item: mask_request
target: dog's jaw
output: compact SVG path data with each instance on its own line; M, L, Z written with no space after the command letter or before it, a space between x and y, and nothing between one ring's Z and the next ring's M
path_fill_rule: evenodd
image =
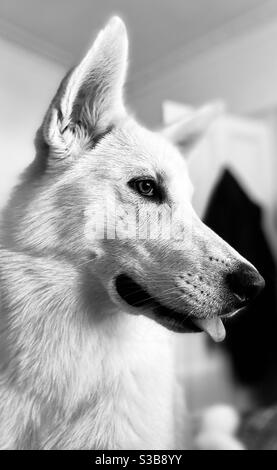
M129 276L125 274L119 274L115 280L115 288L122 301L130 306L131 306L131 313L140 314L145 314L172 331L183 333L204 331L216 342L224 341L225 336L225 329L222 321L219 316L215 316L204 318L199 318L167 307L163 305L147 291L144 289Z

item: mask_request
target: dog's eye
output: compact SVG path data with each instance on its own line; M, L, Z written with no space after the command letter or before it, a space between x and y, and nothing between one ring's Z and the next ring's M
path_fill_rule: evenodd
M157 196L157 186L155 181L151 179L137 179L129 182L129 185L141 195L145 197L154 198Z
M141 194L145 196L152 197L154 196L155 188L155 184L153 181L149 180L139 180L141 181L137 181L136 186L137 191Z

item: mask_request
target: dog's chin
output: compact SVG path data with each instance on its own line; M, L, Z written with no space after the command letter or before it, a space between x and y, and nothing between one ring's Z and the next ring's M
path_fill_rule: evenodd
M210 335L215 342L222 341L225 337L225 329L219 316L215 316L205 319L187 314L161 304L161 302L154 297L146 290L128 275L124 274L119 274L115 280L115 288L120 298L132 308L131 313L143 314L153 319L160 324L172 331L182 333L192 333L204 331Z

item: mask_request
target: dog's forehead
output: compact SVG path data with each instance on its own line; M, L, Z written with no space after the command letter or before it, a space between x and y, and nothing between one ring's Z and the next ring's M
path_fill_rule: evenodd
M161 133L151 131L135 123L128 123L128 125L119 131L119 139L124 148L124 155L128 154L128 159L131 158L131 162L135 165L140 165L149 166L149 168L163 173L165 177L171 178L180 173L187 174L187 165L185 159L174 145L172 145L170 141L163 137Z
M144 173L148 170L150 175L154 173L160 176L166 185L170 186L172 190L177 192L181 189L183 192L185 187L191 192L191 184L188 173L186 159L175 146L158 132L153 132L135 123L124 129L120 139L124 142L124 147L128 154L128 163L138 169L143 169ZM126 148L127 141L128 143Z

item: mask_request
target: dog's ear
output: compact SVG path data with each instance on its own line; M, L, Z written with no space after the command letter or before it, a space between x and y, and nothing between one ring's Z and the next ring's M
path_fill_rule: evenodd
M51 153L57 156L76 155L85 147L91 146L110 130L125 113L123 99L123 90L127 67L128 40L125 25L119 17L113 17L98 35L90 50L79 65L64 78L54 99L51 104L44 121L42 130L44 139L51 149Z
M171 142L187 151L196 144L206 133L211 125L218 116L223 113L223 105L220 103L215 103L213 104L209 104L187 114L181 119L169 125L162 130L162 134L171 141Z

